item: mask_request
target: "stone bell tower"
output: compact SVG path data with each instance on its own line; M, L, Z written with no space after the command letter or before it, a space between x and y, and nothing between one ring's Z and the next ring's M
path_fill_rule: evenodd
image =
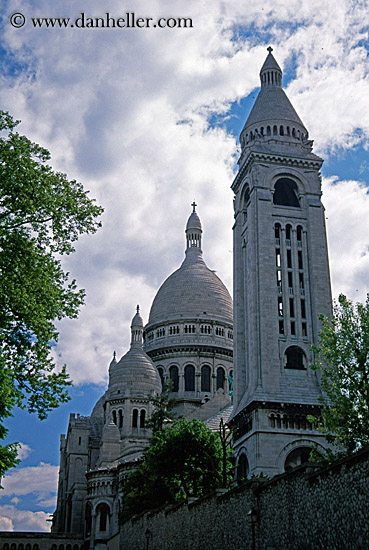
M324 211L321 201L321 183L320 170L323 160L312 152L313 142L308 139L308 133L282 88L282 72L268 47L269 53L260 72L261 88L250 114L240 135L241 153L238 172L232 186L235 195L234 258L235 395L232 422L235 431L235 445L240 473L275 475L305 460L313 444L327 446L326 440L307 421L307 414L319 415L320 378L308 367L313 358L310 346L317 341L319 331L318 314L331 315L331 294Z

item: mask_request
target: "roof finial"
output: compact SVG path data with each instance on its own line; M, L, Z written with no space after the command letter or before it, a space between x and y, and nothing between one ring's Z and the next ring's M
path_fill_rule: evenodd
M273 50L273 49L270 45L267 49L267 50L270 54Z
M117 359L116 358L116 351L114 351L113 354L113 360Z
M140 309L139 305L137 305L136 310L138 314L140 310Z
M194 201L191 205L193 208L193 212L195 212L195 209L197 205L195 202L195 199Z

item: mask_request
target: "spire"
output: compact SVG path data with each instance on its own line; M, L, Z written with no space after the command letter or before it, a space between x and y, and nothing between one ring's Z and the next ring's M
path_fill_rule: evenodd
M282 87L282 71L272 54L273 48L269 46L267 49L269 53L260 71L261 87L267 86L271 86Z
M113 352L113 357L111 361L110 366L112 366L116 364L117 363L116 356L116 351Z
M272 53L272 48L268 47L268 54L260 71L261 88L245 124L240 136L241 147L243 148L254 143L256 139L261 140L271 140L302 142L307 139L308 133L306 129L284 91L282 87L282 71Z
M201 244L202 228L200 219L196 211L196 205L195 201L190 205L194 208L187 222L185 233L186 233L186 255L188 251L194 251L201 254Z
M142 349L143 337L143 320L140 314L139 310L139 306L137 304L136 313L132 320L131 327L131 349L134 348Z

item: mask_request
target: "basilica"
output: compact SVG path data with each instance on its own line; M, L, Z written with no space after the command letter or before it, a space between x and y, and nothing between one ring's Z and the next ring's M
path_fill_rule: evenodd
M114 356L110 364L108 387L87 418L71 413L66 436L61 435L58 495L51 536L78 536L91 549L113 547L108 542L119 536L119 518L122 505L124 480L147 448L151 434L145 423L152 413L152 397L158 396L167 380L171 381L172 396L176 397L176 413L189 419L198 418L215 430L222 417L232 429L237 474L243 478L261 474L271 476L282 473L307 460L312 447L327 448L328 444L308 419L308 415L319 416L320 374L308 368L313 359L311 345L317 342L319 331L318 313L331 316L331 290L320 172L323 160L316 155L307 130L282 88L282 72L269 47L268 54L260 72L261 88L240 135L241 154L232 188L234 192L234 311L230 294L215 272L208 268L203 257L203 234L202 225L194 202L185 229L185 257L181 266L165 280L153 300L148 321L144 324L138 306L132 320L130 349L120 358Z

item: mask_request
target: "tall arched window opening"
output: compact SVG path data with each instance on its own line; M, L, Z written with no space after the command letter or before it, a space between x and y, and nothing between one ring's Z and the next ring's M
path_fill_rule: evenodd
M216 389L224 389L225 383L225 372L223 368L222 367L218 367L217 372L216 385Z
M185 368L184 372L185 390L186 391L195 391L195 367L192 365L187 365Z
M178 367L176 366L171 366L169 370L169 373L170 379L172 382L172 391L174 392L178 392L179 390L179 378Z
M201 372L201 391L206 392L210 392L210 386L211 370L209 366L206 365L202 367Z
M133 428L137 428L138 426L138 409L133 409L132 420L132 426Z
M292 179L283 177L279 179L276 183L273 198L273 203L276 205L294 207L299 208L300 206L297 194L298 190L297 185Z
M145 418L146 412L145 410L141 410L140 415L140 428L145 428Z
M289 346L285 352L286 360L285 368L290 369L298 369L300 370L305 369L304 361L305 357L304 351L300 347L296 346Z

